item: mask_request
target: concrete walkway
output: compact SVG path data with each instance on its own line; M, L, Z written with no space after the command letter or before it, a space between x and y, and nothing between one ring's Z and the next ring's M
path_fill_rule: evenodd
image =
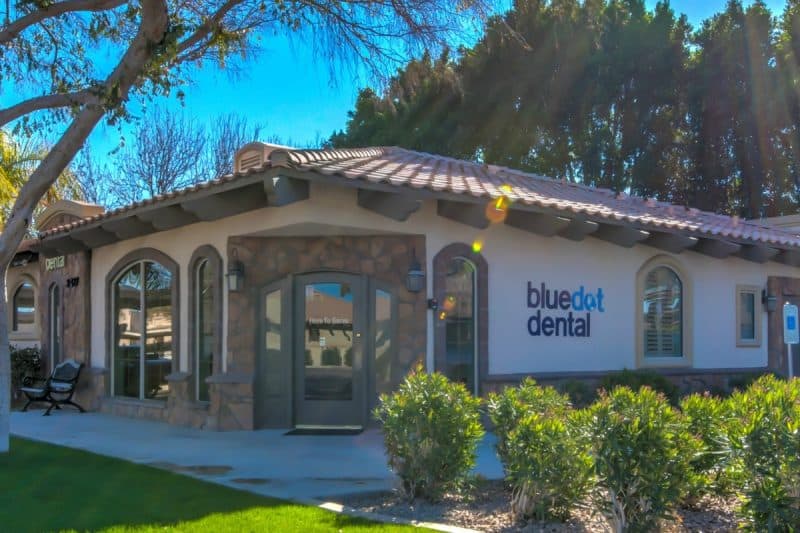
M388 469L383 449L382 436L378 430L369 430L357 436L285 436L286 430L265 430L246 432L212 432L171 426L164 423L119 417L97 413L80 414L66 410L54 411L50 417L43 417L40 410L23 413L14 411L11 415L11 431L14 435L169 469L195 477L268 496L297 500L308 499L328 499L336 495L392 489L398 480ZM494 439L490 434L480 445L476 473L494 480L502 477L502 468L493 450Z

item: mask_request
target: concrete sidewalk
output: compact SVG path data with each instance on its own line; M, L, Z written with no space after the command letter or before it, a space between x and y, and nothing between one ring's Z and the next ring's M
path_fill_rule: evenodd
M326 499L336 495L392 489L398 480L388 469L382 443L382 436L378 430L369 430L357 436L285 436L286 430L264 430L245 432L212 432L172 426L167 424L95 413L78 414L68 410L54 411L50 417L42 417L42 410L11 413L11 431L14 435L169 469L202 479L268 496L291 499ZM494 452L494 438L490 434L480 445L476 472L491 479L502 478L502 468Z

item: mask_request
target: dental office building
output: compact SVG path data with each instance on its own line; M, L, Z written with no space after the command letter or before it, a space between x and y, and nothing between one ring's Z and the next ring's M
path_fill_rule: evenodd
M647 368L662 372L685 389L724 387L732 376L768 370L788 372L781 325L781 304L800 298L800 236L789 230L495 167L396 148L302 151L255 142L237 152L233 174L111 211L73 202L58 202L40 218L40 237L29 247L26 268L37 265L36 275L21 275L8 288L12 315L18 307L38 333L47 366L72 357L86 364L79 400L94 410L215 430L367 425L379 394L393 391L416 364L442 372L480 395L531 375L544 383L569 379L596 380L612 370Z

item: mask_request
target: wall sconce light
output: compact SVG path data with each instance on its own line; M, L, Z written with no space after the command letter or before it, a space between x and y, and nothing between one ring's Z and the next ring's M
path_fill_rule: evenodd
M415 249L412 249L412 256L408 273L406 279L406 287L409 292L417 293L425 289L425 274L417 258L416 259Z
M237 292L243 289L244 281L244 265L238 258L237 248L234 248L232 252L232 258L229 264L228 270L226 274L228 289L231 292Z
M767 312L771 313L777 310L777 296L767 293L765 288L762 292L762 303L767 311Z

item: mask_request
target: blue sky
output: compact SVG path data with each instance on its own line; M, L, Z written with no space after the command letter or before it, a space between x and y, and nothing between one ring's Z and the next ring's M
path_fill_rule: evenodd
M333 131L345 127L347 112L353 107L359 88L372 84L370 80L342 69L336 79L331 80L329 64L323 60L315 60L311 50L298 43L292 43L282 38L272 38L264 43L263 53L248 65L245 73L235 78L213 68L208 68L194 76L194 84L185 88L185 111L201 121L218 115L233 112L247 114L253 121L264 125L263 136L277 135L286 142L291 141L296 145L302 145L318 136L326 139ZM727 0L672 0L674 10L687 14L691 23L696 26L708 17L724 8ZM90 143L95 151L111 149L117 145L120 135L116 129L101 126L93 133ZM785 2L781 0L767 0L766 4L776 14L781 12ZM181 109L176 99L164 99L156 102L169 108ZM647 4L650 8L656 4L656 0L648 0Z

